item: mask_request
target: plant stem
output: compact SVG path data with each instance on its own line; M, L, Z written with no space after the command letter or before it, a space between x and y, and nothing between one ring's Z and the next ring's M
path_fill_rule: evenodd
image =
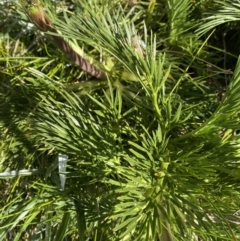
M73 50L71 46L60 36L56 35L50 35L49 33L58 34L57 30L52 27L52 24L50 20L44 11L39 1L40 0L29 1L25 0L21 0L24 10L36 27L43 32L47 33L49 38L55 45L57 47L74 63L82 69L91 75L99 79L107 79L106 72L101 70L90 63L85 59Z

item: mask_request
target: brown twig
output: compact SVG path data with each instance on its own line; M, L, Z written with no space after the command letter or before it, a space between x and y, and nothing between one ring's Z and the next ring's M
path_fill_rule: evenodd
M74 63L82 69L91 75L99 79L106 79L106 72L103 71L94 66L85 59L82 57L72 49L70 45L60 36L54 35L49 34L52 33L56 34L58 32L52 26L52 24L50 20L44 11L39 1L36 1L35 5L31 2L32 5L30 6L31 10L28 10L25 6L24 9L25 11L31 20L38 28L40 30L43 32L47 33L49 38L55 45L57 47ZM22 0L25 1L26 4L26 0Z

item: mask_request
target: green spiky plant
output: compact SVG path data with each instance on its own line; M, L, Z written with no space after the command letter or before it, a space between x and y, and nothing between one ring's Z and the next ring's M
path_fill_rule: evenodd
M181 25L181 19L188 20L191 16L191 10L194 6L192 1L177 1L169 0L166 12L159 14L163 8L162 1L152 1L147 5L130 5L123 1L120 10L116 1L106 1L107 7L99 1L74 1L77 7L71 16L52 20L49 31L62 39L70 38L77 43L86 44L89 55L101 48L104 56L110 58L114 65L107 81L100 87L93 89L89 82L78 82L80 89L74 88L64 81L68 73L51 75L47 68L43 68L23 62L20 71L11 76L11 69L18 71L18 56L1 58L10 71L2 71L6 79L1 92L1 127L2 131L1 146L1 171L5 173L4 178L16 175L14 180L2 181L1 186L5 193L1 202L0 239L21 240L26 232L32 240L92 240L96 241L135 240L158 240L162 241L183 240L239 240L238 220L239 190L238 179L239 137L235 131L239 128L239 96L238 92L240 67L238 62L230 86L221 101L209 82L210 77L220 77L226 72L209 73L209 69L204 69L204 61L213 60L205 47L207 40L201 41L189 31L189 26ZM58 153L68 154L67 173L59 173ZM60 186L61 174L67 177L65 186ZM20 171L8 173L5 169L8 167ZM181 13L181 18L176 17L176 13ZM122 71L131 75L122 76ZM69 82L76 81L74 75ZM141 45L142 39L146 46Z

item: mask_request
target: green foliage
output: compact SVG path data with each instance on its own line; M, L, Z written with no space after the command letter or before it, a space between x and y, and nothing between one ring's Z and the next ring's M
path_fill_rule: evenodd
M0 230L0 240L21 240L28 235L30 240L78 240L82 241L139 240L181 241L192 240L236 240L240 239L239 226L239 165L239 115L240 61L233 67L234 73L229 84L222 81L226 81L230 72L222 68L215 56L227 52L212 44L218 35L202 36L221 22L212 22L212 18L202 18L206 7L218 5L216 19L220 21L225 5L218 1L127 1L77 1L56 4L43 0L56 32L40 35L34 25L29 25L19 5L15 6L20 15L12 14L11 9L1 8L10 14L6 21L12 21L13 28L1 33L1 82L0 86L1 172ZM97 80L74 65L45 38L47 34L62 37L79 53L84 54L91 63L104 66L107 76L107 80ZM60 169L59 153L68 155L66 172ZM61 178L66 178L66 185L60 184ZM4 44L10 42L11 49L7 49ZM35 44L31 45L30 36L35 39ZM199 26L200 21L207 21L205 25ZM194 12L201 12L196 17ZM233 8L239 6L234 3Z

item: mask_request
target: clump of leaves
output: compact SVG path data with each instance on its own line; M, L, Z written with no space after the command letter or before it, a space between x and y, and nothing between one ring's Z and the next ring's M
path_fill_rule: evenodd
M190 18L194 4L190 1L178 1L168 0L168 7L163 14L158 11L162 3L157 1L143 2L129 6L129 3L107 2L109 6L101 4L100 1L77 2L75 12L58 19L53 17L52 25L58 32L49 33L74 42L78 47L83 43L86 47L87 55L98 59L100 55L106 67L106 80L100 82L91 77L85 82L75 81L75 75L70 81L65 79L65 73L56 72L52 75L43 69L28 66L14 78L10 75L9 92L1 95L3 102L1 111L7 114L0 120L3 132L1 146L2 159L1 166L2 171L8 166L18 169L26 168L34 170L28 179L19 173L15 179L8 181L9 185L5 190L8 196L3 199L1 211L1 240L12 234L14 229L18 232L14 240L20 240L24 233L34 227L38 230L38 238L49 240L61 240L68 238L83 240L159 240L163 241L180 240L237 240L239 236L237 211L239 202L238 171L238 157L239 137L236 132L239 127L239 99L238 94L240 66L239 61L227 90L221 98L208 81L213 76L204 64L212 58L206 47L207 40L201 41L189 29L195 27L195 23L188 25L181 24L181 20ZM68 155L67 172L60 171L59 153ZM165 25L155 22L164 32L165 40L161 39L160 34L152 24L160 16ZM219 78L225 72L216 66L217 71L213 77ZM64 186L59 184L63 177L67 178ZM66 65L60 61L63 70Z

